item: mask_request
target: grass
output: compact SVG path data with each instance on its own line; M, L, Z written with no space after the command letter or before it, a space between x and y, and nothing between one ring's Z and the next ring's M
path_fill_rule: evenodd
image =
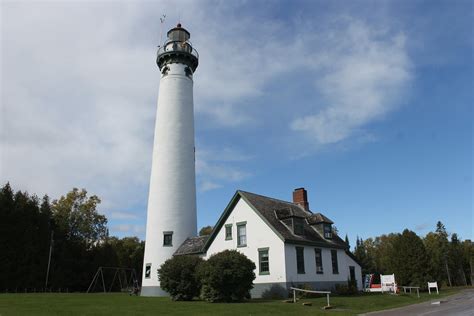
M352 296L332 296L330 300L335 309L324 311L320 309L326 304L326 297L303 299L296 304L284 303L280 300L262 300L256 299L243 303L209 303L200 301L184 302L174 302L167 298L154 298L130 296L126 294L86 294L82 293L60 294L0 294L0 316L19 315L160 315L211 315L215 316L220 315L354 315L371 311L393 308L444 297L459 292L459 288L442 290L439 296L426 293L420 293L421 298L417 298L416 294L410 295L395 295L375 293ZM301 302L311 302L313 306L302 306Z

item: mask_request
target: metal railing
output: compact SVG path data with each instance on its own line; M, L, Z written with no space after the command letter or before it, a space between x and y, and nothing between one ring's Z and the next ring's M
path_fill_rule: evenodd
M167 53L176 52L182 52L190 54L194 56L199 59L199 55L196 49L193 48L191 43L188 41L183 42L179 41L175 41L167 40L163 45L159 47L157 53L157 57L158 57L163 54Z
M298 288L290 287L291 290L293 290L293 301L295 304L297 300L296 295L296 291L319 294L325 294L327 297L327 306L325 306L325 308L329 308L330 306L330 302L329 298L331 293L330 291L317 291L302 289Z

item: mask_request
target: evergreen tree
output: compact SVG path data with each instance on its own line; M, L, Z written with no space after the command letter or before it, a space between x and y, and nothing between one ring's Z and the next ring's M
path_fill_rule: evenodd
M363 276L367 274L374 273L374 272L370 263L368 259L366 250L365 245L363 239L357 236L356 242L356 246L354 250L354 255L359 263L361 264L362 274Z
M87 197L87 191L74 189L66 195L51 204L48 195L44 196L41 200L37 197L21 191L14 192L8 182L0 190L0 270L0 291L21 291L34 288L39 289L44 288L49 254L49 246L53 246L48 286L54 288L67 288L71 291L82 291L86 290L94 274L99 266L118 266L135 268L140 276L143 263L144 242L135 237L115 238L116 242L108 242L107 218L97 212L97 206L100 202L99 198L95 196ZM51 236L54 232L54 242L51 244Z
M429 274L429 262L425 247L421 239L413 232L407 229L405 229L402 234L399 234L393 243L393 247L391 257L393 263L392 268L394 273L395 273L398 284L405 285L419 286L426 289L427 282L432 278Z
M472 286L474 281L474 244L470 241L472 240L464 240L461 244L462 251L463 265L463 270L465 277L466 275L467 283Z
M463 250L460 242L456 233L451 234L451 240L448 253L448 264L449 268L452 273L452 281L453 285L467 285L467 280L464 274L463 269Z
M445 269L447 281L448 281L449 286L452 286L452 284L449 266L447 256L448 256L449 248L448 234L444 225L441 221L438 221L436 227L436 232L438 236L439 240L440 252L442 257L442 261Z

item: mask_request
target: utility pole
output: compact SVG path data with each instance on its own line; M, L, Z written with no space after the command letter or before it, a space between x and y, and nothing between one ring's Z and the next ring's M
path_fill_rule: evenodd
M51 231L50 247L49 251L49 255L47 269L46 276L45 287L46 289L48 285L49 275L50 267L52 252L53 248L53 244L54 240L53 239L54 235L54 231Z

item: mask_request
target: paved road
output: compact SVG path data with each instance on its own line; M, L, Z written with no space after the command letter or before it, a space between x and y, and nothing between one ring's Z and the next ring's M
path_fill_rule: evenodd
M443 298L439 300L435 299L435 298L431 301L395 309L378 312L373 312L364 315L377 316L386 316L405 315L409 316L414 315L419 316L423 316L427 315L432 316L450 315L461 316L474 316L474 289L467 289L455 295ZM438 301L441 304L431 304Z

